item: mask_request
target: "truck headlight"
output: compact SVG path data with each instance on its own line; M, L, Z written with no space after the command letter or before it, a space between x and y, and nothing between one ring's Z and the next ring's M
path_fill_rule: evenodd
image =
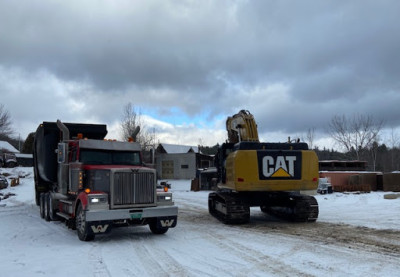
M157 196L157 200L158 204L168 204L168 205L172 204L172 193L158 193Z
M94 206L100 206L107 205L108 207L108 195L106 194L89 194L88 197L89 205L93 207Z
M90 199L90 203L92 204L101 203L107 203L107 199L103 197L91 197L93 198L88 198Z

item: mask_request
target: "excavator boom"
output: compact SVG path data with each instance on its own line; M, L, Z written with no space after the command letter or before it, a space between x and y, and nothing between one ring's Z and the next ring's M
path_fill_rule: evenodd
M232 116L227 118L226 124L226 128L228 133L228 141L231 143L237 143L243 141L248 141L259 142L257 127L255 120L253 116L249 111L245 110L241 110L240 112Z

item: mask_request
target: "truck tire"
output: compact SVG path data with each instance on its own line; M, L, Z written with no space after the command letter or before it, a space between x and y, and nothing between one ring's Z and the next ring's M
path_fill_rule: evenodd
M6 164L6 167L9 168L13 168L17 166L18 165L14 162L10 162Z
M95 235L90 230L88 225L86 221L86 214L83 208L81 203L79 203L76 214L76 228L78 236L78 238L82 241L90 241L94 239Z
M35 202L37 206L40 206L40 194L35 188Z
M59 216L55 213L57 213L57 210L53 205L54 202L52 198L52 194L50 193L48 193L48 209L49 219L52 221L57 221L59 220Z
M170 228L166 227L158 227L157 224L157 220L153 220L149 223L149 227L152 233L155 234L165 234L168 230Z
M43 220L45 218L44 207L44 193L40 193L39 196L39 202L40 212L40 216Z
M43 193L44 209L44 219L47 221L51 221L50 215L49 212L49 193L45 193L44 195Z

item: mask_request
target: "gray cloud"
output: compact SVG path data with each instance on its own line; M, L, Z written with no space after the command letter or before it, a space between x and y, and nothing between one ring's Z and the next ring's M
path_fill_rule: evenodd
M0 0L0 92L6 104L13 105L12 95L24 96L32 104L28 107L33 114L28 120L18 111L11 112L18 121L40 121L47 117L63 116L73 121L79 115L91 120L115 122L121 117L119 110L127 102L152 110L161 118L178 109L189 117L204 116L206 121L212 121L245 108L256 114L261 132L303 132L312 126L322 130L333 115L356 112L372 114L383 118L393 126L400 126L398 103L400 59L397 53L400 45L399 1L300 1L169 1L69 1L65 2L37 1L20 2ZM47 110L35 108L41 103L46 103Z

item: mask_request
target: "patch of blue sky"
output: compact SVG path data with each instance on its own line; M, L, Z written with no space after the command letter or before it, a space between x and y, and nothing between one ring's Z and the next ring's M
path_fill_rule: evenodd
M158 120L171 124L175 126L185 126L194 125L198 127L210 127L214 125L213 118L209 112L205 111L200 114L190 115L186 113L180 109L176 107L163 109L157 108L144 108L140 110L141 115L146 115Z

